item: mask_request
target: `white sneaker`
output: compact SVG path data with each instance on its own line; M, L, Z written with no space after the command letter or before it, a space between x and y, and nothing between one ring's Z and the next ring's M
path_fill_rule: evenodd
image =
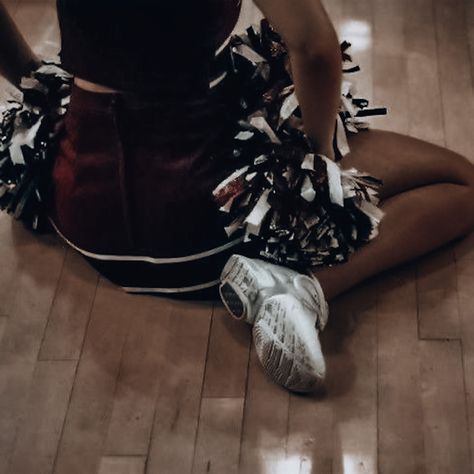
M316 278L306 276L285 267L281 267L258 259L251 259L238 255L233 255L224 267L221 277L220 294L224 304L233 317L254 325L253 330L254 342L258 357L268 375L277 383L292 391L301 392L313 391L321 386L325 376L325 363L318 337L320 331L324 329L328 318L328 307L322 290Z
M258 312L253 328L253 336L257 355L265 371L275 382L289 390L296 392L311 392L323 386L326 371L324 358L318 336L319 332L315 326L317 315L293 295L282 295L272 296L265 301Z
M257 313L261 305L268 297L280 294L292 294L310 308L314 310L317 316L315 324L319 330L323 330L327 322L328 316L328 307L321 286L316 278L301 274L288 268L276 265L257 259L252 259L239 255L232 255L227 262L221 274L220 295L224 305L234 318L253 324Z

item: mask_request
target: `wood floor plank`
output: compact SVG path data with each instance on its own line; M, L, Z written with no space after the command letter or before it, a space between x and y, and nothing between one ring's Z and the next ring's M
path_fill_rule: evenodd
M164 472L168 474L185 474L191 472L197 431L211 318L212 314L212 305L206 304L186 303L177 301L173 303L168 334L162 350L162 360L158 393L147 467L147 474L152 474Z
M345 38L341 38L341 23L343 19L344 0L323 0L323 4L334 25L339 36L341 41Z
M470 473L469 434L467 423L461 348L459 341L420 341L421 375L421 389L424 418L424 434L427 472L452 472L458 474Z
M43 0L34 1L12 0L4 2L9 12L30 46L41 57L49 58L54 57L58 54L59 48L59 28L57 22L55 5L50 1L46 2ZM0 102L9 99L13 96L17 97L16 89L3 78L0 76Z
M468 34L466 28L466 3L462 0L435 0L435 20L438 43L438 50L439 72L444 114L444 122L447 147L467 157L474 162L474 137L472 133L474 126L474 117L472 113L474 109L474 99L472 88L471 67Z
M377 127L385 130L389 130L408 135L409 129L409 120L407 115L409 98L408 93L408 79L407 62L405 58L404 32L406 16L402 14L402 4L388 0L374 0L374 23L373 56L374 98L375 104L383 104L388 110L388 115L377 122Z
M172 315L173 303L165 299L149 297L142 297L135 313L123 352L112 413L107 435L104 452L108 455L147 456L154 416L156 398L159 388L166 343L170 330L170 318L177 315Z
M6 316L1 316L0 314L0 344L5 332L6 327L8 322L8 317Z
M351 328L353 324L353 314L344 312L346 299L340 298L330 304L330 321L324 333L320 338L326 361L327 374L326 387L326 392L315 396L301 396L294 394L290 394L286 454L286 469L301 474L308 474L315 472L323 474L332 473L334 454L335 426L337 415L334 408L334 398L343 381L348 379L347 374L352 372L353 367L348 354L344 345L348 332L340 326L345 321L350 321Z
M468 30L469 46L471 62L471 75L473 83L473 89L474 87L474 3L469 0L465 0L466 7L467 9L466 22Z
M65 256L65 247L54 235L40 236L34 235L17 222L12 223L9 242L12 246L10 252L14 254L14 258L7 265L6 272L12 271L12 275L6 275L5 283L9 290L2 295L1 308L2 314L8 316L11 323L16 324L27 319L33 319L38 322L45 323L49 313L53 299L55 295ZM27 350L28 357L33 353ZM33 351L35 358L38 353ZM0 346L0 351L6 345ZM21 356L21 350L16 354ZM45 327L41 327L42 334Z
M406 5L404 1L372 0L374 11L374 49L380 54L393 57L398 57L404 53L406 44L405 41L405 32L407 16L405 9Z
M28 389L32 376L51 305L53 300L64 259L64 249L54 237L37 238L16 222L12 227L13 250L16 254L17 261L14 275L11 284L11 291L7 298L7 310L8 319L0 345L0 473L5 472L11 456L17 430L21 422L21 417L27 398Z
M462 258L457 261L456 266L457 270L459 307L462 327L462 342L465 390L467 405L470 440L471 464L471 468L474 472L474 366L474 294L473 290L474 286L474 258Z
M326 393L324 397L305 397L290 395L290 401L287 456L288 467L301 474L320 473L367 472L376 472L377 460L377 378L376 288L373 284L364 286L335 300L330 306L330 322L321 338L327 366Z
M15 89L4 77L0 76L0 114L1 112L3 103L7 100L11 98L12 94L15 94ZM18 9L20 2L19 0L8 0L3 2L2 2L5 7L12 18L15 19L16 13Z
M102 458L98 474L145 474L146 458L137 456L122 457L118 456L106 456Z
M14 17L15 21L26 40L36 54L41 58L53 58L57 56L60 48L59 29L55 2L50 0L46 1L31 1L23 0L18 7Z
M408 267L380 278L377 307L378 361L378 471L385 473L416 472L425 473L423 443L423 422L420 397L416 281L414 267ZM392 2L388 0L376 0L374 18L375 27L374 44L374 84L376 100L388 106L389 114L382 128L405 134L410 133L409 103L410 93L406 53L407 46L414 47L407 39L407 31L411 28L407 20L407 10L408 2Z
M0 275L0 312L2 316L7 316L10 310L9 306L11 305L13 297L15 293L13 287L18 270L21 255L15 250L16 240L18 233L19 224L13 221L11 217L2 211L0 214L0 258L2 265Z
M335 413L332 401L328 396L319 398L291 395L289 407L288 436L285 459L281 461L281 472L285 467L288 472L295 472L299 474L310 474L314 472L325 474L332 473L335 433ZM326 359L329 368L334 362L336 355L328 355ZM271 471L263 470L258 472L266 473ZM282 446L282 452L286 446Z
M34 368L34 364L20 361L16 361L5 364L0 363L0 426L3 430L0 434L0 473L7 474L16 438L18 428L21 423L21 416L25 406L27 397L26 396L33 374Z
M289 393L282 388L276 385L264 374L257 357L255 350L252 345L250 360L248 380L244 417L240 463L240 473L245 474L257 474L285 472L286 466L286 448L289 400Z
M40 361L36 365L29 393L26 411L16 442L8 472L12 474L51 474L59 440L65 417L76 368L77 361Z
M455 243L453 247L454 247L454 253L456 260L474 260L474 233L471 233L470 235Z
M403 134L407 134L409 129L409 125L405 117L405 112L408 106L408 95L406 86L407 82L407 64L403 57L387 57L381 54L376 53L374 63L374 79L375 83L374 102L377 104L383 104L388 110L388 116L382 119L377 122L377 128L384 130L388 130Z
M423 339L439 339L443 338L454 339L459 339L461 335L460 320L458 306L457 283L456 270L453 252L451 247L446 247L431 254L421 260L417 265L417 283L418 305L419 337Z
M356 96L366 98L372 103L374 97L373 90L373 65L371 48L373 39L373 9L372 0L363 0L356 2L349 0L343 0L342 5L342 15L339 21L339 32L340 40L350 42L352 46L349 51L355 64L360 66L362 72L354 74L344 74L344 80L354 83Z
M345 303L339 308L346 313L345 317L340 313L340 324L343 324L351 310L355 319L353 329L349 325L344 329L349 332L344 339L344 331L340 328L342 343L345 347L347 367L340 372L341 380L345 376L345 382L338 381L339 392L332 394L328 393L333 399L335 418L334 432L333 463L332 470L334 474L351 472L356 473L377 472L377 314L376 307L377 287L375 283L368 283L345 296ZM351 379L351 371L355 371L352 377L352 384L347 381ZM332 377L337 378L337 371Z
M193 469L193 474L237 474L238 470L243 412L244 408L244 398L203 398L201 408Z
M133 317L140 300L102 280L99 284L90 323L88 328L62 436L60 442L54 473L59 474L79 474L97 472L101 457L110 416L123 347L128 328L133 321Z
M440 85L436 35L434 20L433 0L412 0L410 4L410 14L403 12L406 20L405 31L405 41L408 82L408 103L409 135L441 146L445 145L443 114Z
M433 0L414 0L411 4L412 14L406 15L407 21L405 30L408 68L408 79L410 135L426 140L441 146L445 145L444 122L439 75L437 48L437 34L434 15ZM440 338L459 338L461 333L457 306L456 281L453 253L449 247L422 259L418 266L419 334L421 338L435 339Z
M97 274L81 255L69 249L67 253L63 270L59 283L56 297L49 318L39 356L39 360L78 360L81 352L86 329L95 296L98 280Z
M409 267L381 277L377 305L378 351L378 445L379 471L385 474L407 472L426 473L424 461L423 417L420 394L419 369L419 344L417 334L416 282L413 268Z
M233 398L245 398L249 353L251 338L251 329L249 325L231 318L225 309L218 305L215 309L213 314L203 393L203 397Z

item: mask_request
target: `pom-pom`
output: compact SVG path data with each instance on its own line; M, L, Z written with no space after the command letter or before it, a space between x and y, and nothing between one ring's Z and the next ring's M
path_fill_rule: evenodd
M38 69L32 71L29 76L23 78L19 87L23 99L9 101L0 117L0 208L20 219L33 230L42 231L50 229L46 213L46 202L51 181L51 170L57 134L59 133L61 122L69 101L71 77L54 62L43 62Z
M228 222L226 229L229 236L240 229L245 230L245 240L258 243L261 256L279 264L301 269L319 265L344 262L353 251L374 237L383 214L378 208L377 189L381 184L377 179L354 169L342 170L338 164L315 152L313 145L304 133L301 114L291 75L287 51L283 41L264 19L258 27L250 27L244 35L233 37L225 54L229 55L235 89L240 101L237 113L239 121L228 149L222 154L235 161L235 172L219 184L214 191L215 199ZM349 152L346 131L357 133L368 126L361 117L386 113L385 109L368 109L368 101L354 97L352 84L344 82L342 89L341 107L335 134L335 155L340 158ZM341 52L344 61L352 60L347 52L350 44L342 43ZM358 68L348 68L345 72L353 72Z

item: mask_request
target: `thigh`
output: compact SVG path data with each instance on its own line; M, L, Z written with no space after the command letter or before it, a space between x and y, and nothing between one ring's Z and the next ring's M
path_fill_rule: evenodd
M379 196L384 199L407 190L426 185L438 183L449 183L465 185L474 185L474 166L461 155L441 147L410 137L391 132L371 130L348 136L351 149L351 153L344 158L341 163L344 168L354 167L360 170L365 171L381 179L384 184Z

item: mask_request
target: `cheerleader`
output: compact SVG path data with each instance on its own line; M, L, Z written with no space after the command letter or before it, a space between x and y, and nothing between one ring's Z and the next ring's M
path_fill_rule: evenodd
M343 72L354 72L347 43L339 44L333 25L319 0L254 0L267 19L238 36L230 36L240 12L240 0L185 0L181 2L57 0L61 37L60 64L34 57L2 5L0 11L0 71L22 94L7 104L2 114L0 157L0 205L35 231L53 230L106 277L130 292L208 298L218 293L232 316L253 325L254 344L265 371L278 383L293 391L307 392L320 387L325 377L325 364L318 338L328 319L328 301L371 276L408 261L469 233L474 226L474 167L466 159L446 149L395 133L367 129L364 117L384 112L355 95Z

